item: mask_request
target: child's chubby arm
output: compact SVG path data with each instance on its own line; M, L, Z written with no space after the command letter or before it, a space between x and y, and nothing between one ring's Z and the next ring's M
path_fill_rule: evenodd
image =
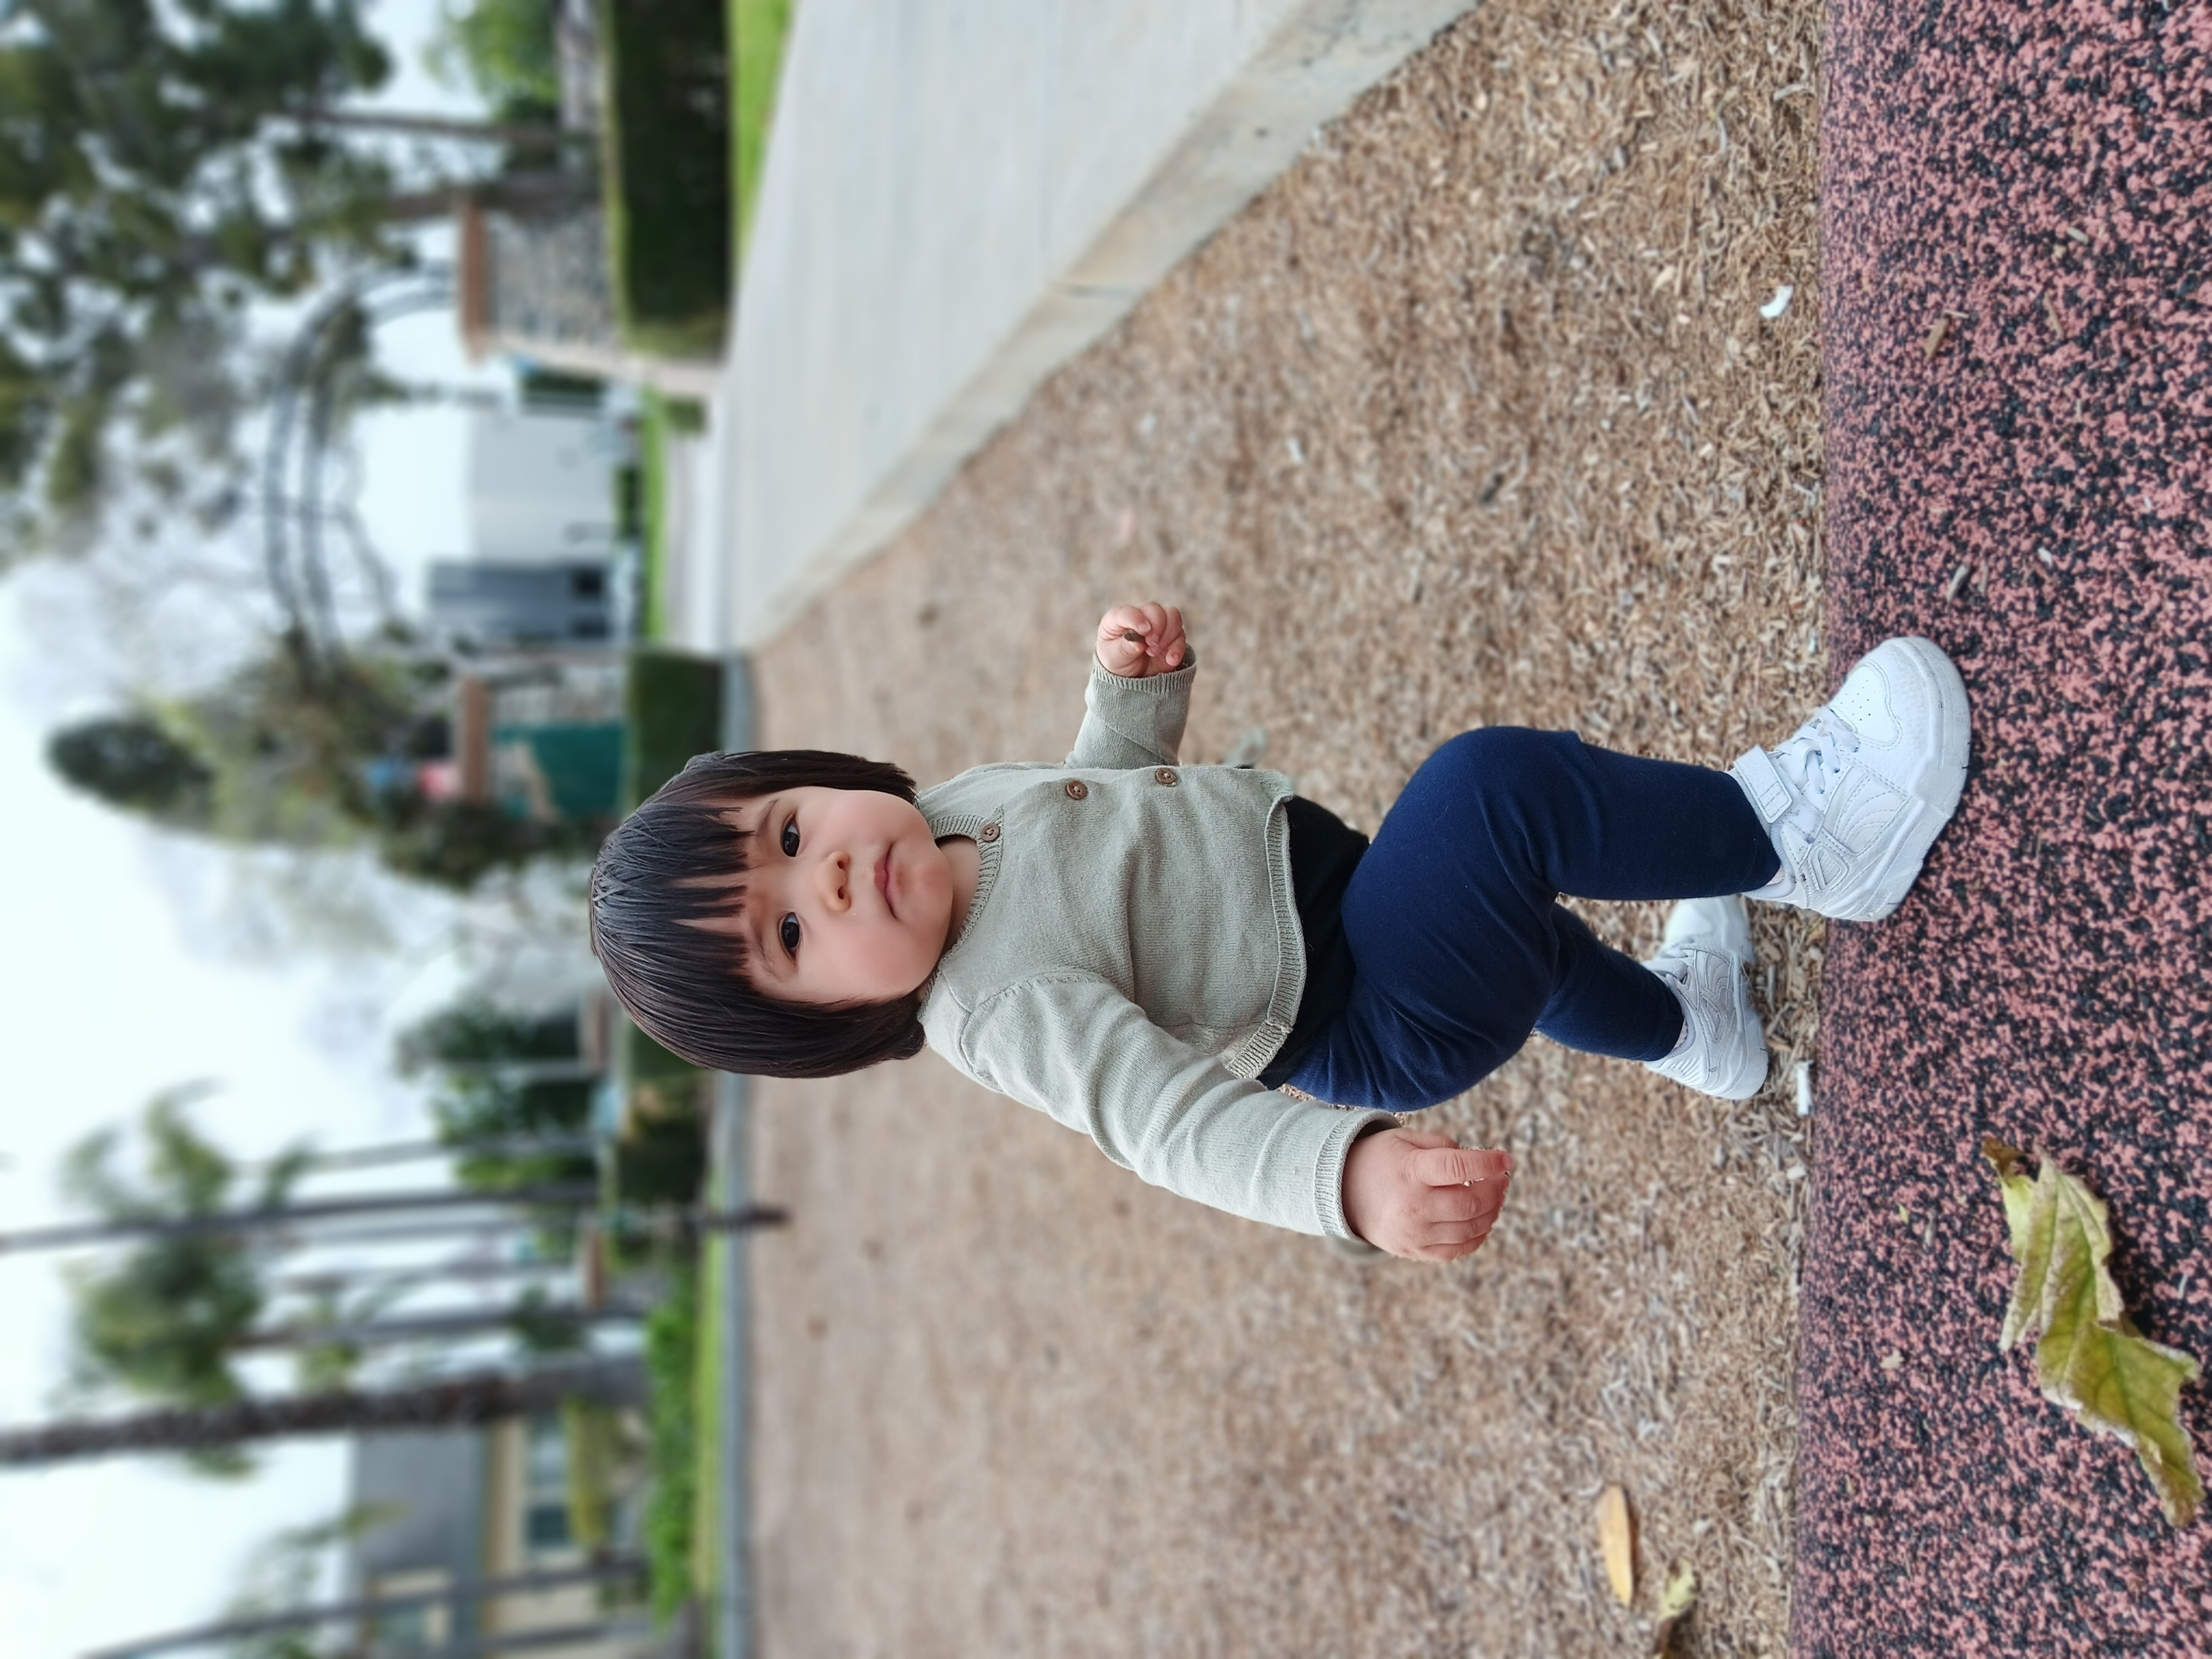
M1444 1263L1471 1255L1486 1242L1508 1195L1512 1171L1511 1158L1501 1151L1462 1147L1449 1135L1398 1128L1367 1133L1353 1144L1346 1156L1342 1193L1344 1219L1356 1235L1392 1255Z
M1115 606L1102 618L1096 634L1092 669L1085 695L1085 716L1066 764L1084 769L1129 769L1176 764L1188 714L1189 693L1197 659L1187 638L1179 610L1156 603Z
M1364 1127L1394 1123L1384 1113L1352 1113L1284 1095L1230 1073L1218 1059L1156 1025L1117 988L1093 975L1045 974L1010 985L969 1010L946 1007L931 1043L970 1078L1087 1134L1108 1157L1148 1182L1248 1219L1344 1243L1352 1237L1341 1206L1347 1151Z

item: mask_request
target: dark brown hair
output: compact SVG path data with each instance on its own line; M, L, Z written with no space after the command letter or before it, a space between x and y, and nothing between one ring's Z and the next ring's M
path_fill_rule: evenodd
M820 1006L778 1001L759 994L746 975L743 940L695 925L734 908L743 885L702 887L699 878L739 875L750 867L749 831L733 827L732 808L793 788L812 787L885 793L913 805L915 785L896 766L830 750L765 750L700 755L619 825L600 850L590 883L591 942L614 994L641 1029L660 1044L695 1064L723 1071L777 1077L825 1077L913 1055L924 1045L919 991L890 1002Z

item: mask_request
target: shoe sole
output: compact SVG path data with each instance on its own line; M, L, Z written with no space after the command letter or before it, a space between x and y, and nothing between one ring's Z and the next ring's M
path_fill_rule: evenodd
M1936 708L1937 763L1928 780L1932 793L1915 794L1917 811L1887 866L1870 902L1831 914L1836 920L1871 921L1881 920L1896 911L1918 878L1929 850L1954 813L1965 786L1971 744L1971 714L1962 678L1948 655L1931 641L1917 636L1904 636L1894 641L1932 684Z

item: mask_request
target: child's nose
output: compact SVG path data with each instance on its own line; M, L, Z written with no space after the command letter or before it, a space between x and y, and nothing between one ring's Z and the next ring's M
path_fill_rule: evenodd
M851 859L849 854L841 851L825 856L817 867L823 901L827 907L835 911L842 911L851 908Z

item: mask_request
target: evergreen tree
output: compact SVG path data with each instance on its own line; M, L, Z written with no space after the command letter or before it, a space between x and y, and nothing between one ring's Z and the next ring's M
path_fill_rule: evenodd
M491 874L544 858L589 859L608 826L597 823L526 821L491 803L428 799L411 780L411 763L441 753L449 739L442 704L449 672L443 661L392 650L319 663L282 639L214 687L158 706L82 720L52 735L48 761L65 781L125 810L234 842L320 848L369 842L389 869L433 884L466 891Z
M52 734L46 748L50 764L69 784L120 807L167 822L192 825L205 824L211 809L215 772L194 749L177 740L160 721L144 713L87 720Z
M642 1395L642 1367L633 1356L570 1360L524 1370L501 1369L450 1375L380 1389L337 1389L289 1395L250 1397L228 1404L196 1407L164 1407L121 1417L70 1419L0 1431L0 1468L43 1467L93 1457L131 1453L179 1455L204 1465L264 1440L304 1436L460 1428L549 1412L571 1398L617 1406L637 1404Z

